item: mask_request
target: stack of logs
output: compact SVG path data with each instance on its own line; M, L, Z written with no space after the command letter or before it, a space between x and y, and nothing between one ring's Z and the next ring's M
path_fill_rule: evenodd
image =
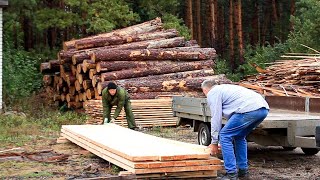
M317 59L309 58L308 59L294 60L283 60L277 61L266 69L259 72L262 72L257 75L247 77L244 81L240 82L240 85L255 90L260 93L265 95L288 96L313 97L320 97L320 62L317 61Z
M131 96L131 99L152 99L160 95L173 95L177 94L184 95L186 94L196 96L201 92L200 85L203 80L211 78L218 78L213 75L214 58L216 57L216 51L212 48L200 48L195 41L186 41L184 37L179 37L178 33L175 29L163 30L160 17L150 21L114 31L85 38L64 42L63 49L58 54L58 59L47 62L41 64L41 70L44 75L43 80L47 88L53 88L55 93L52 94L54 101L67 102L68 107L77 108L83 107L83 102L92 99L101 99L101 95L102 91L111 80L117 84L127 89Z

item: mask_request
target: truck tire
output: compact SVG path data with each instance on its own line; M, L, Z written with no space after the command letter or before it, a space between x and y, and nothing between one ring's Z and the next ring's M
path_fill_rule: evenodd
M211 137L210 130L207 124L203 123L202 122L199 126L198 133L198 144L201 145L207 146L210 145L211 141Z
M320 147L320 126L317 126L316 129L315 137L316 141L316 146Z
M282 146L285 151L294 151L292 150L296 149L296 147L292 147Z
M309 156L317 154L319 151L319 149L315 148L301 148L302 150L305 154L306 155L311 155Z

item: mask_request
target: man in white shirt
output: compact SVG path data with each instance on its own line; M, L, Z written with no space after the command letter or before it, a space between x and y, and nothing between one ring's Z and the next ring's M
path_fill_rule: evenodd
M239 177L244 177L248 176L247 142L246 137L249 133L263 121L269 112L269 108L268 104L260 94L248 89L237 85L225 84L218 85L220 84L214 80L205 80L201 86L204 93L207 97L207 101L211 112L211 134L212 140L209 146L211 150L211 155L216 155L218 152L218 141L220 141L221 149L224 161L224 165L226 170L226 175L220 179L226 180L231 179L233 180ZM227 123L222 128L222 117L227 118Z

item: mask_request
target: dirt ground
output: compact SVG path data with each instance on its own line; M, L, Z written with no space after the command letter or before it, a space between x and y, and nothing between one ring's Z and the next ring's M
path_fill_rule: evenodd
M0 155L0 179L75 179L99 177L114 177L121 169L96 156L72 143L57 144L54 139L39 139L31 146L27 144L20 149L14 151L17 156L5 157ZM264 179L302 180L300 179L320 180L320 153L313 156L307 156L299 149L291 151L285 151L280 147L263 147L250 142L248 152L250 168L250 179L262 180ZM139 130L142 132L170 139L191 143L197 143L197 134L193 132L191 128L181 128L160 128ZM34 157L30 159L23 156L19 156L21 152L34 152L43 151L42 157ZM62 157L66 157L59 160L49 157ZM48 162L39 162L39 159L45 160ZM223 174L222 170L219 174Z

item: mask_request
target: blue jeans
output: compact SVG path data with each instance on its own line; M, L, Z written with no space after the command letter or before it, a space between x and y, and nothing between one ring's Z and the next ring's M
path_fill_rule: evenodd
M219 134L221 149L224 161L224 165L227 173L237 173L237 168L246 170L248 169L247 150L247 145L246 136L265 119L269 111L265 108L260 108L260 109L245 113L239 114L241 113L236 113L231 116L225 125L221 130Z

